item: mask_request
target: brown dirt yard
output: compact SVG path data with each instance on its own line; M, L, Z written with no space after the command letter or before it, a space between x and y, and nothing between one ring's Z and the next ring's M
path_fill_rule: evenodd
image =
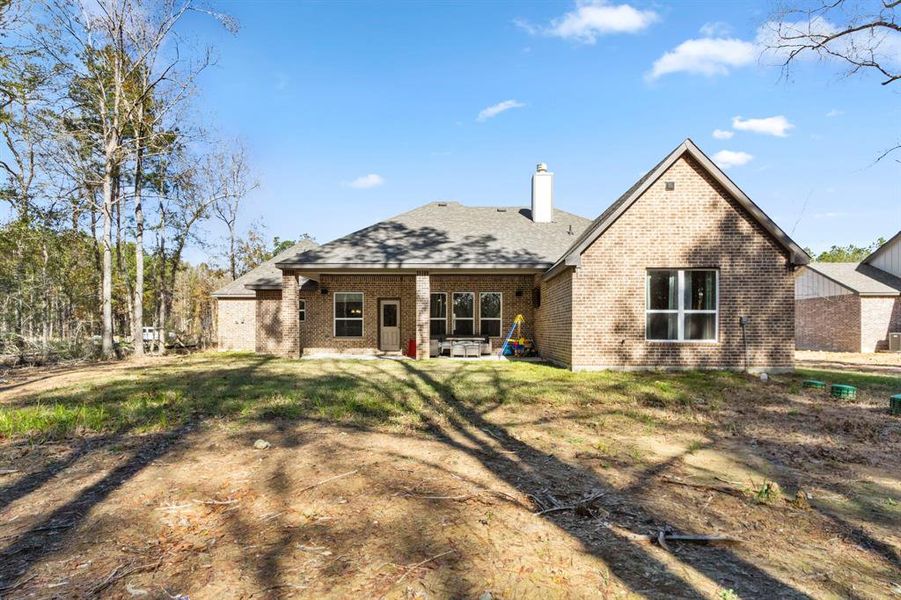
M849 371L801 371L764 381L749 375L717 372L576 374L546 365L498 362L368 360L289 360L245 354L201 354L130 362L14 372L0 386L0 597L5 598L495 598L901 598L901 418L887 414L888 396L901 392L899 376ZM857 385L858 399L844 402L800 384L808 377ZM666 539L671 534L730 536L738 541L702 543Z

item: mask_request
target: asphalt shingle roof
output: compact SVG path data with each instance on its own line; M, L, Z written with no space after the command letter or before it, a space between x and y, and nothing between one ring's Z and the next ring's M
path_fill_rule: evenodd
M279 261L317 247L317 242L310 240L302 240L254 269L212 293L212 297L246 297L251 298L255 297L254 289L281 289L282 272L274 265Z
M864 263L844 263L814 262L807 265L810 269L861 295L901 295L901 278Z
M325 244L315 249L296 253L276 262L280 267L312 266L372 268L381 267L434 267L546 268L555 262L589 224L589 220L561 210L554 210L552 223L533 223L529 209L514 207L472 207L453 202L433 202Z

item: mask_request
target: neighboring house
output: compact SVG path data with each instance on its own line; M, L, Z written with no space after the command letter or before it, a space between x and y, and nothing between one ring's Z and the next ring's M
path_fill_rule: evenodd
M482 336L497 350L517 313L524 316L541 357L576 370L611 368L724 368L789 369L794 364L794 269L808 262L808 256L772 221L690 140L684 141L593 221L553 208L552 174L541 164L532 177L532 207L467 207L451 201L428 204L315 248L283 255L273 264L281 273L281 285L256 290L256 351L292 356L326 353L388 353L404 350L415 341L417 359L429 356L430 338Z
M280 296L282 273L275 265L277 261L317 247L316 241L302 240L259 266L214 292L212 296L217 299L217 324L218 348L222 350L245 351L257 351L257 310L266 307L265 303L256 301L265 299L267 293L273 292ZM269 321L269 314L259 321L263 323Z
M888 333L901 332L901 230L895 236L859 263L838 263L812 262L798 274L796 285L796 345L800 349L854 352L871 352L888 349Z

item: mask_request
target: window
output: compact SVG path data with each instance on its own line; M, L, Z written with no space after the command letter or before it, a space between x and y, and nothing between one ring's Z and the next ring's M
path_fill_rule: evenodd
M430 296L430 337L438 337L445 336L447 332L447 293L432 293Z
M335 337L362 337L363 333L363 293L334 293L334 333Z
M648 270L646 280L646 339L668 341L716 341L718 334L718 270Z
M461 293L453 293L453 334L459 336L470 336L474 334L474 293L470 292L465 292Z
M479 309L480 315L480 333L484 336L500 337L501 333L502 301L502 294L498 292L482 292L480 295Z
M300 299L299 302L299 321L301 322L305 321L306 311L306 304L304 299Z

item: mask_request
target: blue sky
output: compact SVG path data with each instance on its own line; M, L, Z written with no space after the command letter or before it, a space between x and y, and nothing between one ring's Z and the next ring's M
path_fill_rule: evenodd
M536 162L545 161L556 174L555 203L559 208L593 218L685 137L691 137L707 154L735 162L726 172L774 219L801 244L819 251L833 244L864 244L901 228L901 165L891 159L872 165L879 151L900 141L901 85L883 86L872 76L845 78L839 65L808 60L784 80L779 69L760 64L753 42L770 9L761 2L620 2L578 5L572 2L354 3L233 2L218 5L241 21L241 33L233 37L198 15L183 23L183 32L218 49L218 64L203 75L197 109L223 136L243 139L262 186L249 197L243 217L263 223L269 236L292 238L305 231L323 242L432 200L455 200L467 204L528 205L529 178ZM210 225L210 240L221 233ZM195 249L192 260L205 258Z

